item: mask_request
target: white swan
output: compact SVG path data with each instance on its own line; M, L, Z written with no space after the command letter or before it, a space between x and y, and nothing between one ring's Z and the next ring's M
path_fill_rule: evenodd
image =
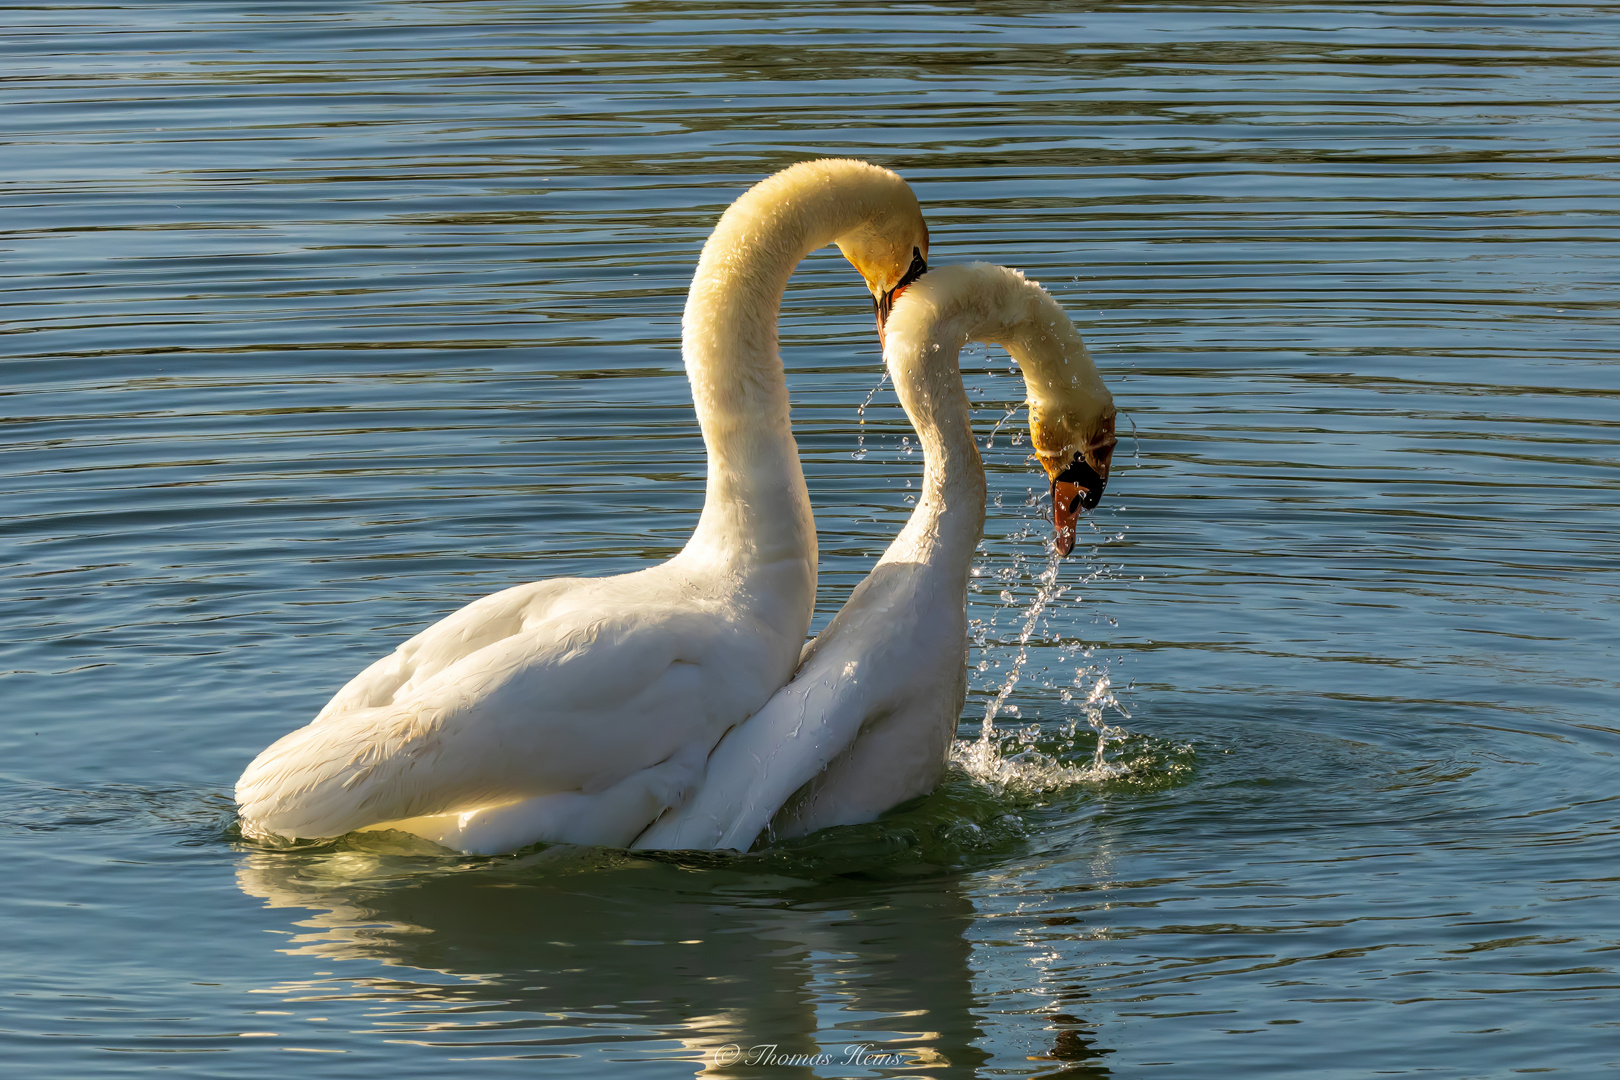
M801 835L829 826L870 821L889 808L932 789L942 774L966 695L966 596L969 571L985 518L986 484L956 359L969 339L1004 345L1019 364L1029 392L1031 424L1038 452L1069 512L1067 546L1072 547L1074 505L1094 506L1101 494L1115 441L1113 403L1071 322L1047 292L1015 271L982 263L933 269L897 299L886 327L885 358L898 394L926 454L922 494L904 529L823 633L807 646L798 673L759 712L727 734L711 755L703 782L683 806L666 814L636 841L636 848L748 850L769 824L777 837Z
M813 611L817 555L813 518L794 440L777 337L777 311L790 272L808 252L835 242L868 283L882 328L893 294L926 269L927 231L914 194L896 174L863 162L831 159L797 164L754 186L725 212L703 250L684 311L683 350L708 457L706 500L695 534L676 557L657 567L615 577L552 579L516 586L475 601L408 640L342 688L311 723L272 744L247 767L235 790L246 837L328 838L363 828L401 828L468 852L500 852L545 839L624 846L687 792L722 733L756 711L792 675Z

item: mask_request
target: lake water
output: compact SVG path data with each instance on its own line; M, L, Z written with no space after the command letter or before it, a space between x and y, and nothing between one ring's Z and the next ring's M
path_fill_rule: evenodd
M0 1055L19 1076L716 1076L1595 1077L1620 1071L1620 637L1616 630L1620 473L1620 9L1598 4L1180 2L847 4L279 2L3 6L0 393ZM241 767L395 642L472 598L534 577L625 572L668 557L694 525L704 466L676 341L684 292L707 229L745 186L792 161L835 152L898 168L925 204L936 264L979 258L1027 269L1073 313L1131 422L1107 496L1040 613L1042 479L1016 437L1022 388L1000 351L964 355L993 496L971 609L982 635L961 732L964 759L997 692L995 771L956 769L939 793L882 821L740 856L643 857L554 846L497 859L450 858L376 838L279 853L240 841L229 795ZM806 261L784 301L784 352L823 551L819 627L898 528L921 465L880 367L866 290L834 251Z

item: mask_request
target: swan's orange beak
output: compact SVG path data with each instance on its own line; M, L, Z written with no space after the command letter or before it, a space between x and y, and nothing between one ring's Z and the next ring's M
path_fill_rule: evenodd
M1077 527L1081 512L1093 509L1099 504L1108 480L1112 455L1116 442L1113 432L1114 421L1112 416L1105 418L1101 429L1082 449L1055 453L1038 453L1038 457L1050 477L1056 548L1062 557L1070 554L1075 544Z
M1056 548L1061 556L1070 555L1075 543L1077 523L1082 510L1091 510L1098 505L1107 482L1106 475L1098 473L1078 451L1069 465L1051 479L1051 489Z
M906 272L892 289L883 293L874 293L874 303L880 347L885 344L885 325L895 300L902 294L906 287L927 272L926 261L919 248L914 248L912 261Z

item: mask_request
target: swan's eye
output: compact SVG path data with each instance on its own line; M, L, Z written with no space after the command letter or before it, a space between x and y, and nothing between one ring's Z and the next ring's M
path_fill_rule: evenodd
M882 336L882 329L892 308L894 302L902 294L906 287L927 272L927 264L919 249L914 247L912 260L906 272L893 289L882 295L874 297L874 306L880 330L880 340Z
M920 250L914 246L912 260L907 270L890 294L891 300L898 297L904 288L927 272L927 263Z
M1099 503L1106 485L1106 480L1077 452L1072 462L1053 480L1054 493L1058 484L1068 484L1077 485L1081 490L1079 497L1080 506L1088 510L1095 508ZM1074 511L1071 505L1070 512Z

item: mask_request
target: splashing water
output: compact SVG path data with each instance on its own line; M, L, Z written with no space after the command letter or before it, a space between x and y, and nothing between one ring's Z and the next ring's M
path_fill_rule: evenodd
M981 563L972 568L969 586L971 593L1000 592L1003 621L1010 615L1013 640L993 641L998 616L971 621L973 644L980 650L979 675L1007 665L998 685L980 686L989 693L978 735L956 740L950 759L970 779L997 794L1034 795L1131 776L1133 782L1151 782L1151 774L1176 770L1183 748L1171 748L1108 723L1110 709L1127 721L1131 716L1117 696L1107 662L1092 659L1095 649L1076 641L1046 640L1039 632L1062 598L1078 599L1078 590L1113 577L1120 568L1101 560L1103 546L1124 541L1124 526L1105 534L1094 516L1084 519L1093 539L1088 553L1066 563L1047 540L1045 566L1026 558L1020 548L1050 526L1050 517L1034 518L1047 495L1044 486L1029 488L1023 505L1032 518L1003 538L1014 547L1010 565L993 569ZM1012 701L1015 692L1034 683L1061 699L1066 715L1060 723L1030 724L1015 721L1020 711ZM999 395L999 415L981 447L989 453L998 435L1028 404ZM1044 665L1054 651L1074 665L1052 682ZM1027 604L1015 595L1025 580L1035 587ZM1014 649L1012 659L992 660L997 645ZM1008 439L1012 449L1024 443L1021 430ZM1087 565L1076 581L1073 564L1083 559ZM1005 492L993 495L994 506L1001 510Z
M1040 617L1049 603L1063 595L1067 588L1056 584L1061 557L1054 552L1049 555L1046 569L1036 578L1037 591L1018 637L1019 650L1002 686L986 708L980 742L987 745L993 737L995 718L1020 680L1022 668L1028 659L1028 644Z
M1109 725L1103 720L1103 709L1112 708L1127 720L1131 715L1111 689L1111 677L1105 672L1097 676L1081 707L1088 724L1097 735L1097 741L1090 767L1086 771L1088 780L1120 776L1130 771L1129 767L1110 761L1106 755L1110 741L1122 742L1127 733L1123 728ZM1082 670L1076 677L1076 684L1081 686L1089 673ZM1072 735L1077 722L1071 720L1066 734Z
M984 449L988 452L993 446L993 441L995 436L1006 422L1014 417L1025 406L1025 402L1019 402L1012 407L998 420L985 440Z
M1035 578L1036 592L1024 616L1017 638L1018 650L1003 682L987 704L978 739L958 740L952 749L952 760L975 780L993 789L1034 793L1116 778L1132 772L1129 766L1111 759L1110 752L1124 741L1128 731L1105 722L1105 710L1112 709L1127 720L1131 716L1114 692L1109 672L1083 664L1076 671L1072 685L1085 694L1078 708L1097 740L1089 762L1083 766L1071 764L1041 751L1035 745L1042 732L1038 723L1004 735L997 732L996 720L1003 712L1018 713L1006 703L1021 680L1030 654L1029 643L1049 606L1068 592L1068 586L1057 584L1062 557L1050 546L1046 568ZM1080 721L1072 717L1059 732L1071 746ZM1059 692L1064 704L1076 702L1076 692L1066 687ZM1104 574L1100 570L1081 579L1084 584Z
M1017 638L1018 651L1002 684L986 707L979 739L953 747L953 756L968 773L983 782L1003 786L1014 777L1007 775L1009 764L1003 757L995 726L996 717L1005 708L1008 699L1020 681L1029 653L1028 644L1041 616L1048 604L1062 595L1067 587L1056 585L1060 558L1053 552L1044 571L1036 577L1037 589Z
M858 418L857 447L851 454L852 459L863 460L867 455L867 451L864 445L864 426L865 412L887 381L888 375L886 369L881 376L879 381L872 389L858 408Z

